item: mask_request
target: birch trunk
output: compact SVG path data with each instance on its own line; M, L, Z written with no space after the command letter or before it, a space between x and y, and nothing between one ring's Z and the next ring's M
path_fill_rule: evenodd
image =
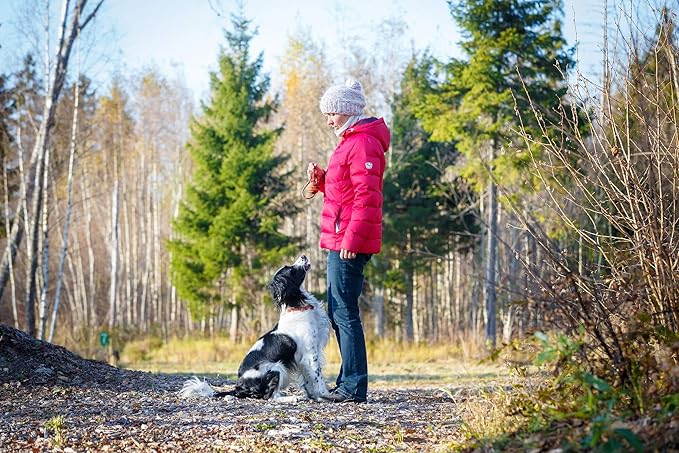
M130 230L132 244L130 245L132 252L132 259L129 270L132 289L132 299L130 303L132 306L132 318L135 325L139 326L142 322L140 292L140 286L141 279L139 273L140 266L139 261L139 241L144 239L140 237L139 224L142 222L136 221L134 224L134 229ZM143 209L140 206L140 195L143 185L138 173L135 178L136 183L133 187L133 192L134 196L127 198L132 202L131 211L136 213L138 209Z
M231 311L231 315L229 335L231 341L234 342L237 340L238 329L239 319L239 309L237 304L233 304ZM212 317L209 319L213 319ZM212 336L212 331L211 334Z
M10 216L9 193L8 178L5 154L2 154L2 159L4 194L4 207L5 231L9 232L11 228L10 221L9 222ZM8 268L11 294L10 295L14 327L18 329L19 327L19 322L16 295L16 286L14 278L13 265L12 259L11 261L10 259ZM23 172L21 172L19 177L23 179Z
M145 247L144 261L140 267L140 272L142 272L141 284L140 317L140 322L144 329L144 331L148 331L149 327L149 310L147 305L149 278L150 246L150 237L148 216L145 216L139 223L141 227L140 236ZM144 195L149 192L148 183L148 178L143 177L146 187L140 191L142 204L143 208L143 212L148 212L150 206L147 202L147 197ZM145 153L142 152L141 166L141 170L146 177L146 164Z
M181 308L176 293L176 289L172 282L172 278L167 279L170 297L170 302L172 309L170 315L170 322L173 326L180 320L181 312ZM178 188L173 199L172 221L178 217L179 211L179 207L182 194L182 185L180 181L176 186ZM168 259L168 262L172 262L172 256L170 252ZM171 230L170 235L171 239L174 239L174 234Z
M133 325L133 313L132 308L134 304L134 300L132 296L131 250L131 226L129 210L130 198L130 192L127 186L127 178L123 178L121 182L122 186L122 191L124 195L122 201L122 219L124 248L122 268L125 279L125 297L124 301L125 305L125 322L129 325ZM123 174L126 174L125 167L123 162Z
M132 300L128 303L132 303L132 311L133 323L139 327L142 323L142 318L143 314L140 296L140 284L141 280L140 276L139 253L139 241L141 232L139 226L142 222L138 221L134 223L134 228L131 232L131 241L132 261L130 270L132 282ZM132 200L132 212L135 212L139 202L139 197L133 195ZM135 185L135 194L140 194L140 176L134 179L138 182Z
M161 250L160 213L160 197L157 195L161 192L159 186L158 156L154 145L154 153L152 167L153 178L155 190L154 195L151 199L153 206L152 212L153 228L153 291L155 318L156 322L166 334L167 330L166 321L168 317L165 311L167 304L163 304L162 291Z
M71 253L66 253L64 278L66 283L70 282L70 285L66 284L63 288L66 294L64 301L68 308L67 312L70 316L70 324L74 326L77 325L83 325L79 303L79 292L81 288L79 287L76 276ZM73 242L77 245L77 239L74 238Z
M84 296L83 303L83 309L88 312L87 317L93 321L96 319L96 290L95 267L95 261L92 237L92 219L91 196L89 192L88 185L83 180L81 183L83 198L82 200L85 214L85 234L88 256L88 282L87 289L83 286L83 290L81 294ZM82 269L82 255L78 252L79 257L78 262L79 269L82 277L82 283L84 286L84 273Z
M93 300L90 304L89 301L89 297L85 283L85 276L83 268L83 259L78 246L74 250L76 256L72 259L68 258L69 266L73 268L74 278L78 295L78 305L80 309L82 324L88 327L97 324L95 316L97 312L91 307L95 305Z
M19 151L20 188L17 205L17 214L12 225L7 242L6 248L4 253L2 263L0 263L0 300L10 274L9 270L13 265L19 246L23 238L24 232L28 228L27 199L28 190L27 177L24 165L24 152L22 144L22 131L18 127L16 138ZM31 166L35 157L36 147L34 147L34 153L31 157Z
M41 260L42 270L42 285L40 294L38 338L44 341L48 312L48 299L47 295L49 284L49 231L48 227L49 219L48 214L49 192L49 168L50 148L45 154L45 162L43 170L43 174L42 189L43 193L42 197L41 218L42 246L42 256Z
M75 154L77 147L77 142L79 99L79 83L75 82L74 94L74 106L72 122L67 183L67 202L62 235L62 243L57 270L55 294L51 317L50 331L48 341L52 343L57 321L63 278L64 261L68 250L68 240L70 229L70 221L72 209L72 192ZM79 79L79 57L76 72L76 81Z
M33 183L33 190L30 208L32 216L28 221L28 229L29 235L27 243L27 255L25 277L26 286L25 287L24 307L25 319L25 332L34 337L36 332L35 307L37 261L38 249L39 223L40 212L43 192L42 187L42 175L46 150L44 150L38 161Z
M427 305L430 311L429 321L431 329L429 333L430 339L439 340L440 330L440 319L445 319L440 315L445 314L446 305L444 296L439 299L436 298L440 293L441 286L436 278L437 266L436 261L432 261L432 265L428 273L428 277L430 285L428 293L428 300ZM444 302L441 304L435 304L434 300L440 300Z
M421 335L423 324L423 314L422 303L419 290L421 286L418 281L419 275L416 270L412 270L412 282L411 287L412 295L413 339L416 342L421 342Z
M511 228L511 249L508 254L509 260L509 280L508 284L509 290L509 303L506 309L505 319L503 325L503 341L508 344L511 339L513 331L513 325L515 321L517 310L512 304L512 301L519 299L519 291L517 283L519 280L518 265L519 263L516 257L520 246L519 242L520 240L517 228Z
M461 304L461 260L459 252L454 252L453 259L453 270L454 276L453 293L454 303L453 301L454 309L454 334L459 335L463 329L464 315Z
M374 299L373 300L375 313L374 335L378 338L383 338L385 333L385 325L384 298L384 290L383 286L378 285L375 289Z
M43 191L40 203L41 215L34 211L36 219L40 216L40 226L42 234L39 243L33 246L36 259L37 259L37 250L42 247L42 256L41 260L42 268L42 278L43 282L40 293L38 336L39 339L44 340L45 327L47 314L47 288L49 280L49 260L49 242L47 224L47 219L48 187L47 180L49 172L49 162L50 146L46 147L43 167L41 191ZM49 2L45 1L44 29L46 38L45 41L45 86L49 86L51 82L50 77L51 58L50 51L50 35L49 31L50 25L50 17Z
M488 196L488 208L487 247L485 277L484 293L485 297L486 321L486 333L485 338L487 346L493 351L496 346L496 291L495 287L496 275L497 247L497 188L495 183L492 178L492 166L496 153L494 142L490 148L489 164L491 167L491 176L489 181Z
M452 291L453 277L453 262L452 253L449 249L446 253L443 263L443 271L439 273L438 285L442 294L441 298L445 301L443 309L444 318L444 322L441 328L441 335L445 335L448 340L452 339L452 327L454 324L454 312L452 300L453 296Z
M141 319L141 323L145 331L149 331L151 324L151 319L152 303L148 302L149 296L149 290L151 274L150 264L151 256L151 243L149 239L150 233L146 227L144 236L145 250L145 256L142 279L142 284L141 307L140 311Z
M116 297L117 289L118 263L118 204L119 200L118 179L117 171L114 170L114 181L112 193L111 218L111 246L110 244L111 256L110 289L109 296L109 327L112 331L116 324L116 317L117 301ZM114 156L114 169L117 169L115 161L116 156Z
M413 306L414 305L413 298L413 272L409 269L405 271L405 284L406 286L405 303L403 307L403 337L406 342L412 342L414 338Z

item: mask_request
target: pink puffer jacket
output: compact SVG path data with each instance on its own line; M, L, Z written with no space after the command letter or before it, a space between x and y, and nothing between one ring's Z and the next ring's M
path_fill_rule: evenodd
M344 132L342 139L333 152L323 178L319 182L319 190L324 193L321 225L320 248L336 251L343 249L357 253L375 254L380 252L382 235L382 191L385 166L385 153L388 149L390 141L390 132L383 119L366 118Z

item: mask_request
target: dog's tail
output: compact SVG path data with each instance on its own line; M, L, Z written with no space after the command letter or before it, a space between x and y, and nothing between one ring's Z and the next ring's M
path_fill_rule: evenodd
M179 397L183 398L187 398L195 396L200 397L217 397L232 396L234 395L233 391L216 392L209 383L194 376L186 381L184 383L181 390L178 393Z

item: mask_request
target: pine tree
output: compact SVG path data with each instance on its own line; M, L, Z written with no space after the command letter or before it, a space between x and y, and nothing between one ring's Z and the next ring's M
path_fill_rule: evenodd
M261 75L262 54L250 62L250 42L253 36L249 29L250 22L241 16L232 16L232 31L225 31L228 47L220 52L218 73L211 73L211 98L209 104L203 106L203 116L192 121L190 142L188 148L193 161L194 171L173 226L178 238L170 242L172 277L180 297L187 301L194 316L204 316L217 304L241 305L264 287L264 269L280 265L283 258L292 252L295 241L279 232L282 221L296 211L296 207L280 200L288 188L288 175L280 171L285 158L273 154L274 144L282 129L267 129L267 122L277 106L276 100L265 98L269 85L268 77Z
M518 126L518 119L515 112L530 113L532 106L537 106L543 114L550 115L563 98L567 88L563 75L572 62L561 32L560 12L561 4L560 0L460 0L449 3L453 17L463 31L462 49L469 59L451 61L445 68L444 81L436 86L436 90L423 98L417 112L434 140L456 141L458 149L464 154L466 163L462 172L478 189L487 188L488 196L487 206L485 296L487 314L486 341L492 349L495 345L495 275L497 244L497 179L507 183L512 178L523 178L517 170L526 164L527 156L516 143L517 135L512 130Z

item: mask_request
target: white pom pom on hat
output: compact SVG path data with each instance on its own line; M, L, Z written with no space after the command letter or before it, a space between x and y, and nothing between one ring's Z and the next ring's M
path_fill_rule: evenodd
M357 80L352 78L348 78L345 82L345 86L353 90L357 90L358 91L363 92L363 89L361 83Z
M366 102L362 86L358 80L349 77L343 85L338 85L330 87L323 95L320 100L319 106L322 113L335 113L352 116L362 114Z

